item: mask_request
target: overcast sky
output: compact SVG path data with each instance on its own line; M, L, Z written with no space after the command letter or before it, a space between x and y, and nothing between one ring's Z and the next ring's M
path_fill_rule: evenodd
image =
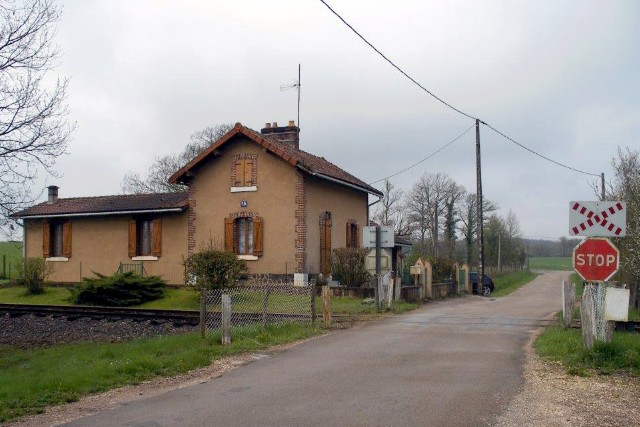
M302 63L301 148L332 161L368 183L390 175L423 158L474 124L470 119L455 113L418 89L365 45L318 0L273 1L104 1L64 0L56 41L64 53L55 72L71 78L68 101L71 119L78 124L67 154L56 165L63 177L45 182L60 186L60 197L120 194L122 177L129 171L144 174L154 157L181 151L192 133L212 124L239 122L258 131L266 122L296 120L296 91L280 91L280 86L296 80L298 63ZM487 122L536 151L575 168L612 177L611 162L618 146L640 148L640 1L413 1L329 0L329 4L385 54L428 89L456 107ZM484 195L499 205L503 216L511 209L517 213L524 237L557 237L568 234L568 205L570 200L593 200L593 178L558 167L530 154L484 127L481 130ZM406 192L424 172L444 172L471 192L475 192L475 135L472 130L445 151L391 181Z

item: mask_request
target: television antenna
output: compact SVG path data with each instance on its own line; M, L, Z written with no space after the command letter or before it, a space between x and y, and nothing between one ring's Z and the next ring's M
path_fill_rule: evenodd
M300 100L301 78L301 67L298 63L298 79L292 83L288 84L284 84L280 86L280 91L285 91L291 89L296 89L298 94L297 101L297 125L300 129Z

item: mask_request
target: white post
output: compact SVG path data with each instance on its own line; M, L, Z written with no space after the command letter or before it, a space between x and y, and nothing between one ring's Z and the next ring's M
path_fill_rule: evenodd
M231 344L231 336L230 332L231 320L231 296L228 294L223 294L221 303L222 307L222 345L227 345Z

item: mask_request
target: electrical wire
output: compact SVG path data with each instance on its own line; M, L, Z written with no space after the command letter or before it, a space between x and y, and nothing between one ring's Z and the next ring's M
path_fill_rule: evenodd
M478 120L483 124L498 134L519 147L535 155L556 165L572 171L599 178L600 174L595 174L572 167L550 158L537 152L512 138L485 122L455 107L436 95L425 87L403 70L379 50L363 36L328 4L325 0L320 0L329 10L353 32L372 49L394 68L418 87L432 97L447 107L460 114L466 117L474 120Z
M456 137L426 157L419 161L405 168L400 171L388 176L369 183L369 186L385 180L396 176L407 171L429 159L437 154L455 142L476 126L474 124Z

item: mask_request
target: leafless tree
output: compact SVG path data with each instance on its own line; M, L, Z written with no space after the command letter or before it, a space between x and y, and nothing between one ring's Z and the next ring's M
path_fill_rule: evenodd
M208 127L191 135L191 140L180 154L170 154L155 158L148 170L146 176L141 176L137 173L130 172L126 174L122 181L121 186L123 193L130 194L156 193L185 191L186 187L179 184L172 184L168 182L168 178L175 172L194 158L206 148L232 129L232 125L228 124L223 124L210 127Z
M477 221L477 210L476 212L477 201L476 194L467 194L467 195L459 199L459 205L458 209L460 213L459 222L457 226L462 235L466 248L467 260L466 262L471 265L474 252L474 245L476 241L478 232ZM486 219L486 214L497 210L497 206L486 198L483 198L483 211Z
M627 205L627 221L626 236L621 238L615 238L614 242L619 248L621 252L621 264L626 280L630 281L637 287L640 282L640 151L636 150L618 148L617 157L612 160L612 166L614 170L614 178L607 199L625 201Z
M399 189L387 179L384 183L383 192L383 196L378 207L373 216L374 220L381 225L389 226L393 226L395 234L401 236L409 236L411 232L410 224L409 224L407 212L403 204L403 191Z
M8 224L8 215L34 202L30 187L40 171L55 176L54 165L57 158L66 152L68 142L74 126L67 121L68 112L65 103L68 80L63 79L48 87L43 79L55 66L60 53L54 44L55 26L62 13L52 0L19 0L0 2L0 227Z
M430 192L431 190L426 173L415 183L408 195L406 201L406 209L409 215L422 247L425 247L427 234L431 226L431 218L429 206L431 196Z

